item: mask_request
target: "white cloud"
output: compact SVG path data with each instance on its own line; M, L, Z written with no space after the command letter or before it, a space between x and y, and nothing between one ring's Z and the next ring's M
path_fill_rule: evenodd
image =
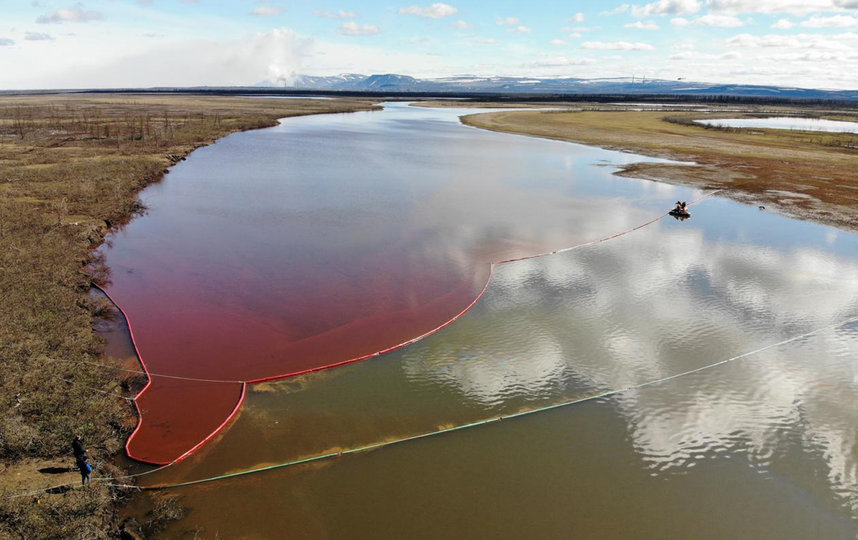
M409 7L399 9L399 13L403 14L436 19L453 15L457 13L458 9L450 5L443 3L435 3L429 6L421 6L413 5Z
M260 5L253 9L251 13L255 16L263 17L264 16L275 16L279 15L283 12L283 8L279 6L264 5Z
M781 58L792 62L796 61L805 62L841 62L849 60L849 56L841 52L831 52L807 51L803 53L789 55L785 55Z
M671 60L692 60L701 61L724 60L732 60L742 57L738 52L733 51L725 53L719 55L699 52L695 51L683 51L672 55L668 58Z
M22 48L22 56L16 63L29 59L40 63L40 70L22 74L19 70L11 80L3 77L7 65L0 56L0 86L40 88L63 87L67 88L96 87L108 88L153 86L240 85L254 84L264 79L280 76L288 77L300 72L307 54L312 53L312 40L298 38L292 30L285 28L236 40L187 40L177 41L157 40L129 35L114 47L104 47L101 35L83 34L63 45L64 55L46 55L36 47L31 53ZM68 57L81 58L69 66Z
M726 28L744 26L746 23L737 17L728 15L719 15L710 13L710 14L696 18L694 22L701 25Z
M46 33L26 32L24 39L32 41L52 41L54 38L50 35Z
M545 67L554 67L575 66L592 65L596 61L589 58L570 58L562 55L560 56L551 56L533 63L527 64L522 67L534 67L538 68Z
M735 71L742 81L752 83L771 84L776 81L783 85L795 85L818 88L822 87L855 89L855 74L858 70L858 32L844 32L837 34L832 33L772 34L758 36L747 33L736 35L725 42L735 51L742 52L747 59L738 64Z
M614 42L608 42L594 41L592 42L584 42L580 47L584 49L605 50L654 50L653 46L649 44L640 42L632 43L622 41Z
M339 20L350 19L357 18L357 13L350 11L338 10L337 12L333 12L328 10L314 10L313 15L317 17Z
M744 33L732 37L726 40L726 45L743 48L764 47L775 47L779 48L788 47L800 47L803 42L792 36L772 35L760 36Z
M36 23L43 24L71 22L84 23L103 19L103 13L93 10L87 10L82 3L78 3L71 7L66 9L60 9L51 13L45 14L40 16L36 19Z
M634 5L630 7L632 15L638 18L642 18L657 15L679 15L697 13L701 8L701 3L697 0L659 0L659 1L648 4L642 6Z
M522 34L531 33L532 31L533 30L529 27L520 25L519 26L507 30L508 32L516 34Z
M697 57L697 53L689 51L683 51L685 52L675 53L668 58L671 60L685 60L692 59Z
M453 24L454 27L461 30L465 30L469 29L473 26L467 22L463 20L459 20L454 23Z
M636 21L636 22L623 25L626 28L630 28L648 30L659 30L660 28L655 22L647 21L648 22Z
M790 29L796 25L788 19L782 18L772 25L771 28L778 29Z
M0 37L0 46L13 46L15 43L14 39Z
M628 4L623 4L619 6L610 10L600 12L599 15L602 16L610 16L615 15L629 11L630 7Z
M858 26L858 18L847 15L836 15L827 17L815 15L809 19L800 23L800 27L811 28L844 28Z
M339 34L346 36L358 36L375 35L380 33L380 30L378 26L370 25L360 25L352 21L349 21L342 24L339 29Z
M559 39L554 39L549 42L553 45L558 46L562 46L567 45L567 42L563 40Z
M496 19L496 25L516 25L520 23L520 19L516 17L512 17L500 18L500 17Z
M471 71L474 65L462 58L453 59L368 44L377 39L372 37L332 41L298 35L288 27L267 32L230 38L208 39L170 38L154 40L130 33L110 47L105 47L103 34L99 32L81 32L76 39L63 42L63 54L47 54L39 47L6 47L0 55L0 88L107 88L163 86L207 86L252 85L264 80L290 82L299 74L332 75L348 72L375 73L402 73L422 77L440 76ZM71 64L68 58L78 58Z
M797 52L811 49L841 51L854 51L858 45L858 34L852 33L847 33L836 35L812 34L796 34L792 35L772 34L760 36L744 33L732 37L726 40L726 44L733 47L746 48L758 47L762 48L793 49Z
M787 13L795 15L804 15L811 12L842 11L846 9L858 9L858 0L707 0L707 6L713 11L732 14L749 13Z
M572 16L569 20L569 22L576 23L580 23L584 22L585 18L585 17L584 13L580 12L579 12Z
M641 73L640 57L645 56L647 77L670 79L682 76L712 82L784 85L837 88L854 88L858 69L858 40L832 36L839 31L829 28L800 28L808 34L826 34L826 40L791 37L792 43L774 42L769 38L752 44L725 43L726 38L742 32L783 35L797 33L799 23L812 16L827 17L838 13L820 12L801 17L785 15L769 17L755 16L757 26L740 28L723 36L713 36L704 25L689 33L671 26L671 19L685 19L695 28L695 18L707 14L706 0L700 0L701 11L692 15L656 16L640 19L619 15L620 19L596 19L597 10L586 12L586 23L565 23L577 11L574 7L558 13L555 31L565 24L567 30L538 37L541 28L527 16L516 25L496 26L495 38L504 45L503 54L492 54L486 45L499 46L492 41L478 40L473 29L455 29L457 18L433 19L412 19L412 23L427 21L439 31L445 28L464 52L450 55L439 49L441 55L429 57L428 48L411 45L402 37L399 51L387 48L372 35L350 37L330 36L314 36L314 51L330 50L331 42L374 50L365 56L323 57L320 52L302 61L296 73L337 75L334 67L345 72L399 72L411 75L437 73L440 77L456 73L473 73L481 76L504 75L561 76L573 71L559 68L553 73L548 67L528 73L520 71L527 62L538 60L538 47L561 54L571 51L599 58L597 63L574 71L582 77L616 76L626 73ZM0 47L0 78L7 88L59 86L74 86L75 81L84 86L115 85L103 70L115 67L112 60L121 56L129 62L146 52L170 46L177 56L188 53L183 43L195 43L202 47L209 43L231 43L232 49L244 48L254 38L239 27L229 29L201 13L194 13L209 39L205 41L191 31L183 32L178 23L164 28L145 26L123 35L111 25L119 25L119 12L101 6L122 7L154 19L161 10L140 10L135 0L125 2L82 0L86 8L104 11L105 22L50 27L32 24L36 16L74 5L79 0L52 0L52 7L38 9L30 15L28 29L25 21L8 21L1 35L14 42L14 46ZM611 21L623 31L624 23L651 22L673 33L678 45L685 40L698 39L697 49L717 54L726 51L742 53L742 60L715 60L677 71L682 62L667 60L670 54L682 49L669 50L654 39L657 32L609 36L599 33L584 33L572 29L601 23ZM187 77L173 68L160 73L153 70L138 77L129 69L120 71L126 81L157 85L187 82L192 85L227 83L253 84L265 78L265 69L258 78L239 68L227 67L216 73L213 64L211 74L189 68ZM620 45L602 45L603 50L581 50L583 35L590 42L627 42L634 48L635 40L647 39L657 50L627 49ZM258 5L281 5L291 17L289 5L281 1L243 0L246 15ZM56 42L25 41L25 30L44 31L56 38ZM482 23L495 24L495 15L525 14L501 7L482 22L469 18L477 30ZM795 26L794 31L767 28L781 17L787 17ZM404 0L392 5L395 18L399 8L413 4L429 6L434 0ZM358 10L354 4L318 3L315 7L328 7L337 16L339 8ZM517 37L505 31L524 24L534 27L531 34ZM72 58L92 78L88 83L70 67L68 58ZM401 57L408 56L414 61L384 64L385 53ZM46 56L43 49L62 41L62 51ZM355 22L383 25L379 20L364 20L367 14L359 12ZM73 40L55 29L70 27L78 34ZM346 19L326 22L335 33ZM143 32L160 32L159 39L144 38ZM158 8L171 2L177 5L179 0L155 0ZM282 20L272 16L256 20L262 23ZM563 41L566 45L550 45L552 37ZM516 42L529 50L509 49ZM638 5L649 4L655 0L635 0ZM622 59L608 60L609 55L623 55ZM381 38L394 30L385 26ZM738 19L747 20L750 15L735 15ZM837 40L842 42L839 49L832 48ZM831 59L836 57L845 58L840 64ZM606 2L604 8L614 7L616 3ZM539 39L525 46L534 35ZM460 8L459 18L464 18L464 8ZM840 13L858 17L858 12ZM777 50L777 45L786 46L787 50ZM713 10L712 15L728 15ZM770 60L780 54L781 61ZM405 23L405 15L400 15L400 22ZM791 65L785 55L794 58ZM18 29L9 30L13 23Z
M750 21L744 21L734 16L711 14L712 13L692 19L681 17L675 17L670 20L671 25L677 27L686 27L692 24L715 27L723 27L727 28L734 27L742 27Z

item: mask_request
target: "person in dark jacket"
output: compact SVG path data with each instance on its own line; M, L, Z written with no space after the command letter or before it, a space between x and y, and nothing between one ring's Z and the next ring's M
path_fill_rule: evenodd
M83 443L83 440L80 435L75 435L73 440L72 445L73 454L76 460L80 460L81 458L86 456L86 449Z
M81 475L82 481L82 485L86 486L86 484L91 482L91 475L93 468L88 462L86 455L82 455L76 462Z

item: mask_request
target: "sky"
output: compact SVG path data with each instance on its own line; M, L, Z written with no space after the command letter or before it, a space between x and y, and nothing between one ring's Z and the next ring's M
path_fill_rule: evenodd
M393 73L429 78L458 75L592 78L629 77L858 90L858 0L667 0L627 4L620 1L463 1L413 3L409 0L332 0L320 2L277 0L0 0L0 89L149 87L154 86L251 85L264 81L290 83L298 75L319 75Z

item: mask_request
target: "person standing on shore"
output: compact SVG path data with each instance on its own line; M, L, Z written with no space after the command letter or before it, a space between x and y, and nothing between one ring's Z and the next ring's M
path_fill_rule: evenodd
M79 435L75 435L72 444L73 455L74 455L76 461L86 457L86 449L83 443L83 438Z
M81 475L82 481L82 486L85 486L86 484L91 482L91 474L93 469L91 465L88 463L86 455L82 455L76 462Z
M72 444L72 448L76 465L81 475L83 486L91 482L91 474L93 467L88 463L88 459L82 437L79 435L75 435Z

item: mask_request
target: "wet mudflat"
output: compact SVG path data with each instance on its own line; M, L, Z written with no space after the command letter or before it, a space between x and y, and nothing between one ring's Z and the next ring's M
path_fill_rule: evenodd
M146 363L194 374L240 377L304 364L276 347L331 332L365 318L368 324L330 344L322 338L317 358L331 358L360 349L345 338L370 334L378 343L429 325L465 306L485 283L488 261L559 248L628 229L699 193L682 188L611 176L611 166L641 158L579 146L480 131L458 125L455 111L415 110L396 105L380 113L289 120L276 129L234 136L196 153L144 196L151 212L129 226L107 255L115 277L111 292L129 312ZM573 537L855 537L858 526L858 325L854 322L687 376L561 409L329 461L178 490L191 512L167 534L273 537ZM691 221L665 220L614 240L568 253L497 267L483 299L456 323L414 345L361 363L250 387L243 410L223 434L185 462L150 477L152 484L191 480L419 433L641 384L731 358L858 315L858 238L829 228L789 220L711 197L694 208ZM179 385L166 411L177 410L193 421L208 409L192 409ZM415 313L413 325L391 332L389 326L402 303ZM182 434L167 413L158 420L165 439ZM445 298L435 320L427 315L435 299ZM154 351L176 351L163 362ZM356 259L354 271L337 266Z

